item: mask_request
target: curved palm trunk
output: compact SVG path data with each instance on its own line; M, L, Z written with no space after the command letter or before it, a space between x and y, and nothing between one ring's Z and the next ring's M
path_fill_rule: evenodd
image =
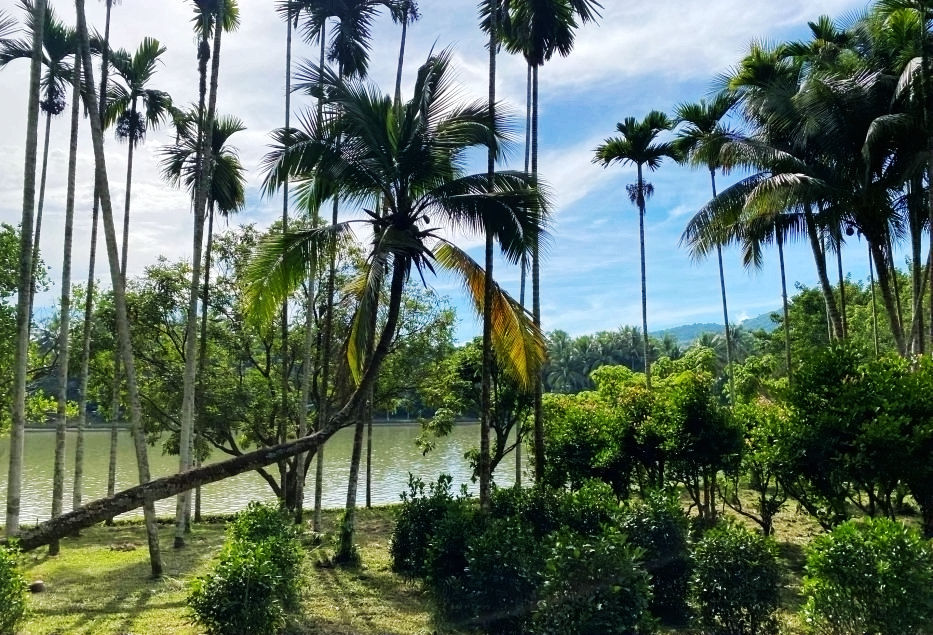
M870 250L876 267L878 284L881 292L882 302L888 315L890 326L899 354L904 355L906 351L901 322L899 318L899 313L892 285L891 270L887 256L882 248L870 241Z
M20 232L20 253L18 273L17 318L17 337L14 355L14 376L12 418L7 489L6 536L11 537L19 535L19 530L26 409L26 382L28 358L30 318L30 298L34 270L32 242L35 196L35 176L37 157L40 76L41 69L44 16L46 9L46 0L35 0L35 28L33 34L33 55L31 64L25 148L23 202Z
M60 325L58 343L58 384L55 451L53 474L53 491L51 517L57 517L63 512L65 464L65 442L67 419L66 411L67 405L71 300L71 265L73 230L75 189L78 137L80 89L80 64L77 60L77 51L74 71L68 171L66 194L65 227L62 267L60 317ZM58 555L60 544L56 541L50 544L49 555Z
M829 282L825 259L825 253L820 243L815 218L808 208L804 213L807 233L814 256L819 282L823 293L830 325L831 337L835 339L841 339L843 331L841 317L835 299L831 283Z
M776 232L776 240L778 248L782 295L783 325L785 344L785 353L788 378L789 382L792 383L793 370L792 370L791 345L789 309L783 243L783 236L778 229Z
M640 264L641 272L642 316L642 338L644 361L644 368L646 379L646 386L651 389L651 380L649 348L649 341L647 321L646 263L644 222L645 208L643 166L638 164L638 186L637 199L639 211Z
M267 447L230 459L202 467L183 474L176 474L130 488L106 499L95 501L83 507L41 524L23 535L18 544L22 550L29 551L118 514L127 512L157 500L168 498L198 486L213 483L287 459L304 452L314 452L337 431L345 426L357 416L387 354L397 328L406 270L411 263L396 262L394 266L385 325L369 366L363 376L358 387L345 405L327 421L322 429L308 436L272 447ZM108 248L112 241L114 257L116 253L115 233L111 222L109 230ZM83 0L76 0L79 10L83 10Z
M545 452L542 400L543 385L540 373L536 380L533 407L535 459L535 479L540 480L544 472ZM532 185L537 188L538 180L538 128L539 118L538 89L538 66L532 66L532 105L531 128L531 165ZM532 250L532 311L534 325L540 328L541 324L540 287L540 256L538 238L535 235Z
M30 323L33 310L36 291L36 281L40 252L40 239L47 179L48 154L50 139L51 113L46 113L44 144L39 192L35 216L32 249L32 273L29 294L29 305Z
M95 282L96 249L98 226L99 204L98 194L95 189L92 213L92 224L89 259L82 338L82 359L81 363L79 415L75 457L73 509L80 507L82 502L84 455L84 433L87 417L87 398L90 352L90 338L93 313L93 297ZM107 0L103 48L101 56L101 81L99 98L101 120L105 104L109 58L110 19L113 0Z
M90 116L95 160L95 178L100 196L103 224L110 268L116 314L117 335L120 341L129 399L131 424L140 483L145 484L149 482L150 476L146 444L142 428L142 417L128 320L124 285L118 258L117 245L103 143L103 134L96 96L93 91L85 91L84 98ZM153 498L142 500L144 510L152 575L158 577L162 572L162 568ZM90 49L83 0L76 0L78 32L82 53L82 62L89 84L93 86L93 78Z
M727 295L724 274L724 270L721 245L717 244L716 248L724 319L726 348L726 358L729 377L730 389L730 403L734 405L735 401L735 393L733 367L732 352L732 336L728 314ZM710 170L713 199L717 198L717 192L715 176L715 170Z
M194 400L197 365L198 303L200 287L202 248L207 199L210 188L212 153L212 134L216 108L217 91L219 78L219 62L221 46L224 2L220 2L214 20L214 31L213 54L207 112L200 130L200 153L199 172L194 209L194 228L192 246L192 268L186 324L185 363L183 385L182 417L179 442L179 472L184 473L191 469L191 442L193 435L195 408ZM190 495L187 491L178 496L176 503L176 517L174 546L179 549L185 545L186 515ZM202 67L207 65L201 54Z
M493 361L492 342L492 308L493 290L494 238L492 233L487 231L485 239L485 266L483 312L481 397L481 432L478 466L479 474L479 498L480 506L485 509L489 503L491 474L490 473L490 450L489 439L491 411L491 382ZM490 13L489 62L488 93L489 122L495 122L496 74L496 59L498 19L499 4L497 0L490 0L492 5ZM489 192L494 190L495 168L495 149L490 145L487 158L487 175Z

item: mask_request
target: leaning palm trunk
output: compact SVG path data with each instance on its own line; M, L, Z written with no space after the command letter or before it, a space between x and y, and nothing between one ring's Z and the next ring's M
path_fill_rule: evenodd
M717 243L716 248L723 310L725 331L726 351L726 359L730 385L730 401L734 406L735 398L735 392L732 353L732 337L728 313L727 295L724 274L724 270L721 245ZM717 192L715 176L715 170L710 170L713 199L715 200L717 196Z
M20 253L18 275L17 318L17 337L14 355L14 377L12 419L7 490L6 536L18 536L19 530L26 409L26 382L29 344L30 300L34 267L32 246L33 216L35 201L35 176L37 157L40 75L42 59L43 28L46 0L37 0L35 6L35 27L33 31L33 52L30 70L30 81L27 118L22 217L20 229Z
M832 286L828 278L825 257L825 252L820 243L816 223L811 211L805 210L805 217L806 229L814 256L818 277L826 306L830 329L830 336L835 339L841 339L843 331L841 317L836 303Z
M788 380L792 383L792 378L793 374L791 352L791 342L789 318L789 304L788 299L784 256L783 241L783 236L780 232L780 230L776 230L776 240L778 248L782 293L783 325L785 344L785 352Z
M145 485L150 479L146 442L142 428L142 416L128 321L124 282L120 272L117 245L103 143L103 132L96 94L92 91L83 91L86 109L90 116L95 162L96 188L100 196L103 225L110 267L116 316L117 335L120 341L130 407L130 417L140 483ZM143 500L152 575L161 576L162 568L153 498ZM93 85L93 77L90 48L83 0L76 0L77 28L82 54L82 63L89 85Z
M883 249L873 242L869 244L877 273L877 281L881 292L882 302L888 315L890 326L899 354L905 355L906 351L903 330L897 303L892 286L897 284L896 279L892 279L888 258Z
M68 172L66 194L65 228L62 267L60 322L58 345L58 382L56 435L53 477L53 492L51 516L56 517L62 513L64 493L65 459L65 442L67 419L67 405L71 300L71 265L78 135L80 90L80 66L78 53L76 50L73 74L73 87ZM49 555L58 555L59 545L57 541L50 544Z
M219 78L219 62L223 23L224 2L220 2L214 20L214 35L211 75L207 112L201 123L199 143L200 147L200 161L194 207L194 228L192 246L192 269L189 290L189 299L186 324L185 361L183 381L182 418L180 429L179 446L179 471L183 473L191 469L191 443L193 436L195 409L195 384L197 368L198 298L200 291L200 281L203 237L208 194L211 184L212 134L216 108L217 91ZM183 548L186 529L186 516L189 500L188 491L178 497L176 504L176 519L174 543L175 548ZM202 55L202 67L207 64Z

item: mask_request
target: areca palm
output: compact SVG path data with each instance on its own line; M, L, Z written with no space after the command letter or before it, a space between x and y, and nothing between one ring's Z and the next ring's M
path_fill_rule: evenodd
M724 146L737 136L722 122L735 104L734 97L722 91L710 101L702 100L698 103L682 104L675 109L676 122L680 126L675 144L682 160L696 167L704 167L709 171L713 198L717 197L716 176L717 171L729 169L730 165L724 164L722 151ZM727 297L721 245L717 244L716 249L725 328L726 348L726 362L732 382L732 349L729 324Z
M501 117L490 127L487 103L461 105L451 84L448 53L431 58L419 71L412 99L402 104L359 81L347 80L327 69L318 72L340 116L327 117L311 112L303 115L301 129L275 131L276 146L266 159L266 189L273 192L287 178L296 183L299 200L313 209L330 193L365 209L366 219L343 221L327 227L287 233L264 246L254 261L251 295L260 315L271 316L274 307L308 275L308 265L332 249L335 241L346 240L355 224L374 235L365 270L351 287L358 300L346 349L348 366L357 388L347 407L331 416L323 429L327 437L335 425L357 417L395 332L404 281L413 273L426 277L439 266L461 273L479 311L484 307L485 276L481 266L441 235L441 227L452 226L476 232L488 232L499 242L508 260L516 262L542 231L544 201L524 173L499 172L491 185L486 174L465 175L462 161L469 150L491 145L500 152L505 141ZM525 386L532 386L544 358L542 337L523 311L503 290L493 287L492 312L493 339L500 359ZM373 311L384 282L389 285L385 323L377 337L372 327ZM352 536L353 516L348 513L343 530ZM373 211L381 203L382 213Z
M644 220L646 201L653 193L653 186L644 180L644 169L655 171L660 168L664 158L672 158L676 156L676 148L669 142L658 141L658 136L663 132L672 129L672 123L664 113L652 110L643 120L639 121L632 117L627 118L616 126L620 136L608 138L596 150L595 162L608 166L615 163L635 165L637 169L637 180L635 184L628 186L629 199L637 206L639 215L642 303L642 329L644 364L647 386L651 386L647 307Z

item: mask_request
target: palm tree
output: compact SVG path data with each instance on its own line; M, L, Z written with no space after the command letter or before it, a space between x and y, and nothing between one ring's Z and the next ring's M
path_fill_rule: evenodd
M197 370L198 300L200 291L203 233L210 187L212 158L212 132L214 124L219 76L220 52L223 32L235 30L240 25L237 0L194 0L195 6L194 30L201 38L198 50L199 70L199 95L197 137L199 150L196 155L196 181L194 207L194 225L192 255L192 266L188 310L186 318L185 355L182 408L179 443L179 471L183 473L191 469L191 451L194 427L196 378ZM174 548L182 548L187 527L186 519L190 501L190 493L186 492L177 497ZM209 92L206 92L207 60L212 54ZM213 45L209 46L206 41L213 35ZM207 94L207 109L203 108Z
M398 0L398 10L392 12L393 18L396 22L400 23L402 27L399 57L396 77L395 100L397 103L401 103L401 86L407 36L408 25L419 20L421 16L418 5L416 0Z
M82 504L84 457L84 432L87 420L87 398L89 373L91 330L93 315L93 299L95 284L96 253L99 215L99 196L95 189L92 210L92 222L88 268L88 278L85 291L84 317L82 331L82 351L79 384L79 415L75 454L75 462L73 496L73 508L77 510ZM101 48L101 80L99 96L100 118L104 119L108 81L110 50L109 40L112 6L116 0L106 0L106 11L104 36ZM113 476L108 475L108 495L113 495L115 487L115 470ZM114 451L117 446L116 429L111 430L111 447ZM115 457L110 460L115 464Z
M730 167L723 164L722 150L725 144L732 140L737 135L724 126L723 121L735 103L734 97L722 91L709 102L702 100L698 103L679 105L675 111L676 124L682 126L678 132L675 146L681 159L691 165L708 169L710 175L713 199L717 196L716 172ZM728 308L721 245L717 244L716 249L725 328L726 359L731 385L733 381L732 372L732 349L729 324ZM734 388L730 395L734 398Z
M647 387L651 387L649 344L647 320L647 307L644 220L646 199L653 195L653 186L644 180L644 168L654 171L660 167L665 157L672 158L676 157L676 151L672 143L656 141L659 134L672 128L672 123L664 113L652 110L643 120L639 121L632 117L627 118L616 126L621 136L609 138L597 148L594 161L606 166L616 163L636 165L637 169L637 182L627 187L630 200L637 206L639 213L642 303L642 331L645 375Z
M4 11L0 10L0 40L4 41L12 35L18 28L16 20ZM4 44L6 42L0 42L0 45Z
M41 174L32 239L32 266L37 268L46 187L51 121L53 116L61 114L66 106L66 87L71 77L72 69L69 60L74 52L73 32L57 19L51 7L47 5L40 30L38 26L36 8L31 0L20 0L21 7L27 14L27 32L42 32L42 61L45 71L41 79L42 99L39 106L46 116ZM0 48L0 70L12 61L20 59L31 59L33 54L32 43L26 40L7 40ZM31 316L35 293L35 271L29 295L29 310Z
M58 385L56 421L56 437L53 476L53 491L51 516L56 517L62 513L64 495L66 416L69 369L69 349L71 306L71 265L78 139L80 93L81 89L81 68L76 34L72 30L71 37L74 48L72 76L73 88L71 110L71 122L66 200L63 258L62 263L60 318L58 344ZM56 541L50 544L49 555L58 555L60 544Z
M32 37L29 101L27 116L23 204L20 231L20 258L18 275L17 322L17 340L14 355L14 376L12 421L7 489L6 534L9 538L19 535L20 505L26 410L26 382L29 340L30 306L29 299L34 273L32 239L35 199L35 175L37 160L37 146L43 35L46 9L45 0L37 0L31 17Z
M334 107L344 116L322 117L311 111L302 118L303 128L274 132L277 144L266 160L266 189L273 192L287 177L298 183L298 196L319 205L322 189L365 207L382 201L383 214L369 213L367 219L285 234L266 245L257 256L253 268L254 283L251 294L261 313L267 315L307 274L308 264L346 236L354 224L366 224L375 236L365 270L353 287L359 298L347 347L348 364L357 387L352 403L331 417L326 432L337 420L356 419L395 332L403 285L413 270L424 276L438 265L463 273L480 312L485 300L485 276L481 267L432 228L444 223L493 234L509 260L515 262L528 251L540 228L543 202L524 173L499 172L491 189L486 175L464 175L459 162L468 150L490 145L502 152L502 119L497 117L494 128L489 125L488 104L458 105L450 82L448 53L433 57L420 69L411 101L401 104L356 80L348 80L325 68L320 73ZM527 386L531 385L544 357L540 334L514 301L494 286L493 302L493 340L500 357ZM370 327L377 294L390 277L385 321L379 338ZM341 531L341 543L352 545L354 526L353 506L349 506Z
M566 58L572 51L578 21L583 24L598 19L601 5L597 0L507 0L508 10L503 13L503 19L492 25L490 21L494 17L489 7L485 7L486 28L493 26L501 31L504 44L509 52L523 54L529 67L530 132L527 136L530 143L529 157L531 174L536 179L538 175L538 69L556 53ZM541 395L542 389L540 380L535 392L534 413L535 472L539 475L543 472L544 460L544 438ZM540 306L540 268L539 249L533 249L531 256L532 278L532 310L536 325L540 328L541 323Z
M140 484L147 484L150 478L146 442L142 425L141 411L125 296L124 279L121 273L118 250L103 143L103 130L97 98L93 91L83 91L83 99L90 118L95 159L95 173L96 189L99 194L112 283L116 318L117 333L121 343L122 361L125 373L130 407L130 420L136 455ZM162 568L154 505L151 498L142 501L145 516L152 575L156 577L161 576ZM81 51L81 62L89 87L94 85L88 32L85 14L84 0L76 0L77 30Z

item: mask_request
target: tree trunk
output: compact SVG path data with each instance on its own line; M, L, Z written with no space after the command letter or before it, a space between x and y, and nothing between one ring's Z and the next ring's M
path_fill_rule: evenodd
M18 276L17 311L17 337L14 355L14 375L12 421L7 488L6 535L12 537L19 534L19 530L26 409L26 387L29 343L30 309L30 297L34 271L32 246L33 216L35 201L35 176L37 157L40 74L41 69L44 17L46 9L46 0L36 0L34 21L36 25L33 34L33 53L31 62L25 149L23 199L20 233L20 252Z
M34 229L32 248L32 271L29 295L29 307L30 321L32 316L36 291L36 277L40 260L40 239L46 189L48 156L50 137L51 113L47 113L46 118L44 138L44 145L38 201L35 214Z
M530 170L531 148L532 91L532 65L527 63L526 90L526 117L525 140L524 170L527 175ZM515 454L516 458L515 487L521 487L522 475L522 433L520 422L516 427L516 445ZM525 306L528 263L525 255L523 255L520 264L520 305L524 310Z
M65 467L65 441L67 421L67 410L71 297L71 266L76 172L78 139L80 88L80 69L79 54L76 50L75 55L68 171L66 193L65 227L62 266L60 321L58 344L58 382L56 435L53 477L53 491L51 517L61 515L63 508ZM56 541L50 544L49 555L58 555L60 544Z
M197 403L201 403L203 399L205 375L208 363L208 351L207 347L208 339L208 313L210 286L210 278L212 263L213 224L214 216L214 202L212 199L208 205L208 226L205 251L204 280L202 290L198 366L196 384ZM200 522L200 500L201 492L199 487L195 492L196 506L195 516L196 522ZM192 460L199 465L195 449L196 430L192 430ZM189 517L185 524L186 531L190 534L190 496L187 502L186 512Z
M872 308L872 322L873 338L875 358L879 358L879 341L878 330L877 309L873 260L873 255L870 244L868 246L868 258L870 277L871 296Z
M373 410L371 406L367 409L367 415L366 419L367 425L366 465L366 501L365 505L368 510L372 507L371 486L372 488L372 458L373 436Z
M92 227L89 253L88 280L86 291L84 319L82 334L82 359L81 364L79 414L75 456L74 488L72 509L76 509L82 505L85 430L87 418L87 397L89 373L91 324L93 319L93 297L95 285L95 273L99 210L99 195L95 188L92 210ZM109 54L110 19L113 0L107 0L103 49L101 56L101 81L99 101L101 120L105 109ZM87 84L88 91L94 88L91 84Z
M840 339L843 332L841 319L835 299L832 287L828 278L824 251L821 246L817 230L816 221L811 211L807 210L805 214L805 220L806 228L814 258L821 289L823 293L830 325L831 337L835 339Z
M352 563L355 559L355 553L354 542L356 501L359 482L359 472L365 423L361 415L355 424L345 511L340 530L339 542L335 557L335 561L339 563Z
M924 294L922 280L923 273L922 256L922 217L917 216L916 222L912 222L910 230L911 234L912 262L911 272L912 292L911 348L915 354L923 354L925 348L923 318L924 305L923 300Z
M783 236L776 227L776 240L778 248L782 295L783 325L785 344L785 353L788 379L791 384L793 373L792 367L789 310L783 243Z
M544 473L545 451L542 400L542 379L540 373L535 382L535 390L533 406L535 461L535 478L540 481ZM538 182L538 139L539 116L538 66L532 66L532 106L531 129L531 175L533 187L537 188ZM533 322L537 328L541 328L540 275L540 253L538 235L533 238L532 253L532 308Z
M840 296L841 339L844 340L847 338L848 326L846 311L845 278L843 267L842 256L841 252L842 244L841 235L835 241L835 246L837 265L837 271L839 284Z
M869 243L871 252L877 272L877 278L881 293L882 301L888 316L891 329L899 354L905 355L906 351L905 344L895 297L892 288L890 270L888 259L882 248L873 243Z
M127 166L124 209L122 247L120 263L121 267L121 273L125 280L126 276L128 259L128 248L132 182L135 143L136 145L135 132L132 128L128 140ZM135 122L137 110L136 98L134 98L131 108L131 118Z
M733 406L735 402L735 393L733 367L732 352L732 336L728 314L727 295L725 283L723 262L721 245L717 244L716 247L723 312L726 347L726 357L730 388L730 402ZM717 198L717 192L715 176L715 170L710 170L713 199Z
M643 167L639 163L638 168L637 200L639 211L640 262L641 272L642 321L642 330L644 365L647 389L651 389L651 380L649 346L649 339L647 321L646 263L644 222L645 210Z
M194 206L194 228L192 244L192 267L188 308L186 319L185 363L183 383L182 417L179 444L179 471L183 473L191 469L191 456L190 449L194 426L195 408L194 400L197 359L198 298L200 290L200 273L205 215L212 174L212 137L219 77L219 63L222 33L224 3L220 1L214 20L214 32L213 53L207 111L199 130L200 158L198 167L199 173ZM184 547L184 535L186 531L185 515L189 495L185 491L176 502L176 520L174 548ZM203 52L199 51L201 68L207 70Z
M401 87L405 50L407 37L408 13L406 9L405 16L402 21L402 28L401 39L398 63L395 90L395 103L397 106L401 104Z
M117 334L121 343L122 358L128 390L132 429L140 482L144 486L150 479L147 451L142 425L142 419L128 319L124 286L118 259L117 245L103 143L103 134L96 93L87 90L84 94L86 109L90 115L95 161L95 178L100 196L105 238L110 266L116 317ZM141 501L144 505L151 569L153 576L161 576L162 570L155 513L153 502L149 500ZM77 30L82 52L82 62L89 84L93 86L93 73L84 6L84 0L76 0ZM100 519L114 516L111 514Z

